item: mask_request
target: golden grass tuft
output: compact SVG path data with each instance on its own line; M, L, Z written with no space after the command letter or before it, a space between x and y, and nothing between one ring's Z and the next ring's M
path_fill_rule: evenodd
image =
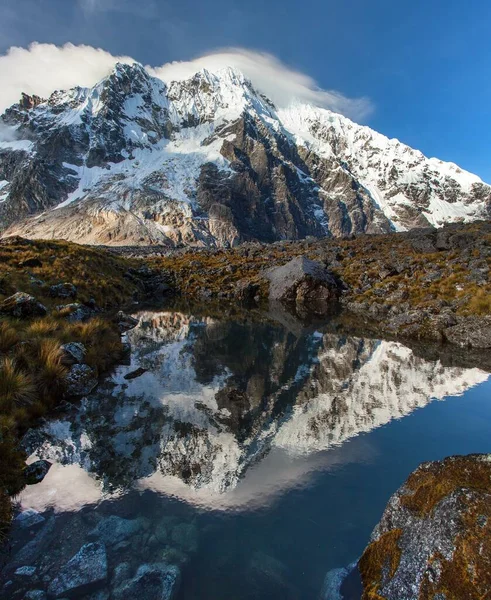
M4 321L5 322L0 322L0 352L5 353L9 352L19 341L19 337L17 332L9 323Z
M34 383L31 377L26 373L19 369L11 358L5 356L0 363L0 406L3 411L18 407L29 405L35 400L36 395L36 391Z

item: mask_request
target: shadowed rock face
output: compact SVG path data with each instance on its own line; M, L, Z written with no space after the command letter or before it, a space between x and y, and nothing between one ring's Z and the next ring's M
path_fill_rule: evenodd
M364 587L363 600L398 600L405 598L458 600L465 598L484 598L491 588L491 455L452 456L442 461L422 464L390 499L380 522L375 529L370 543L359 562Z
M53 237L88 243L120 245L151 243L230 246L248 240L264 241L383 232L483 218L490 215L491 189L478 178L451 164L425 158L423 154L327 110L299 104L280 110L256 90L240 73L229 68L214 74L203 71L185 81L166 83L149 75L141 65L117 65L111 74L91 89L80 88L54 93L46 100L25 95L0 118L4 125L14 128L15 140L0 143L0 231L32 237Z

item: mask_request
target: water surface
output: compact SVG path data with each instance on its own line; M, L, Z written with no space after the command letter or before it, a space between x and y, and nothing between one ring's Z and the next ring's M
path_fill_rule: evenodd
M131 363L121 367L92 395L29 435L30 461L43 457L54 463L43 483L28 487L19 498L19 509L36 509L45 520L28 529L15 524L2 578L10 597L22 598L26 589L45 589L61 567L88 541L99 539L103 520L110 524L104 538L108 551L109 575L98 599L109 598L116 585L115 568L127 562L129 578L141 564L163 562L179 565L182 576L178 600L318 599L327 571L347 565L359 557L391 494L420 462L460 453L489 452L491 412L489 375L478 368L445 367L439 360L425 360L403 344L337 333L330 327L291 327L271 319L256 320L200 317L174 311L138 312L139 326L126 334L133 347ZM37 566L37 580L18 582L11 573L21 565ZM116 531L114 516L131 520L131 531ZM124 377L142 366L147 372L131 380ZM75 593L76 598L96 597Z

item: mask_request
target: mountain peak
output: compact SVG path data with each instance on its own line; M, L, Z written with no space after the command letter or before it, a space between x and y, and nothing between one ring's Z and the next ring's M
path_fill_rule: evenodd
M117 63L109 75L93 87L56 92L43 104L26 98L24 110L17 104L1 118L17 132L15 140L0 142L0 230L32 237L60 237L88 243L152 243L230 245L247 240L270 241L318 236L340 236L363 232L376 233L491 217L491 188L455 165L436 160L331 111L297 101L286 108L276 109L269 99L258 92L240 70L234 68L202 69L187 79L164 83L138 63ZM44 211L43 219L34 218Z

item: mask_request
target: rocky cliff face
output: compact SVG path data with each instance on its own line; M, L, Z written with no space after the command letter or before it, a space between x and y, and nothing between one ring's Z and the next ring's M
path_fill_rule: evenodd
M93 87L54 92L48 100L25 96L1 116L5 141L0 141L0 230L6 235L17 233L29 237L53 237L88 243L121 245L150 243L228 246L247 240L269 241L368 232L386 232L491 216L491 188L478 178L452 164L425 158L421 153L329 111L299 103L279 110L238 72L228 68L213 74L202 70L186 81L166 83L149 75L141 65L118 65L109 76Z

